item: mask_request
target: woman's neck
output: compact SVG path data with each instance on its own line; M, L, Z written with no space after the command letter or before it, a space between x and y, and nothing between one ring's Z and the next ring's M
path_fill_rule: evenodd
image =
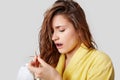
M65 54L65 68L67 66L70 61L72 57L78 49L80 46L79 44L78 46L77 46L72 50L69 52Z
M70 52L66 54L65 55L65 69L66 67L70 61L72 57L75 53L77 50L78 49L75 50Z

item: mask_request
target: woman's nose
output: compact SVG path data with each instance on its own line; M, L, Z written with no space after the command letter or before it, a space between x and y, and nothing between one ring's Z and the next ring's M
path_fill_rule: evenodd
M52 39L54 41L55 41L59 39L58 35L54 33L53 32Z

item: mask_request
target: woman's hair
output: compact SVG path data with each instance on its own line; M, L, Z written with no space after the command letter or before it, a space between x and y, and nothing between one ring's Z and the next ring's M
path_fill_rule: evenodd
M78 3L72 0L57 0L52 6L51 8L47 10L44 16L44 19L42 24L41 29L39 33L39 45L40 53L40 57L44 60L49 64L54 67L56 67L57 64L59 59L60 54L57 49L53 41L52 40L52 35L53 31L52 26L52 20L55 15L64 15L73 25L76 31L77 32L78 32L81 42L84 43L85 46L90 49L94 49L96 47L93 45L96 45L92 38L92 36L90 32L89 27L87 23L85 15L83 10Z

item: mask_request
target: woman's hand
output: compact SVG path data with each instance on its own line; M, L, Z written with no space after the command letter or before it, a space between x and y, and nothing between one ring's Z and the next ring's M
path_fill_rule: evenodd
M43 60L39 57L34 57L33 61L28 64L28 68L35 76L35 78L39 78L45 80L62 80L61 76L60 75L53 67L48 64Z

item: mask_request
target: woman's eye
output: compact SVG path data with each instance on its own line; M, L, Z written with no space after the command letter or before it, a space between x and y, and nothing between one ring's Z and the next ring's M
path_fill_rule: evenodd
M66 30L64 29L58 31L63 32Z

